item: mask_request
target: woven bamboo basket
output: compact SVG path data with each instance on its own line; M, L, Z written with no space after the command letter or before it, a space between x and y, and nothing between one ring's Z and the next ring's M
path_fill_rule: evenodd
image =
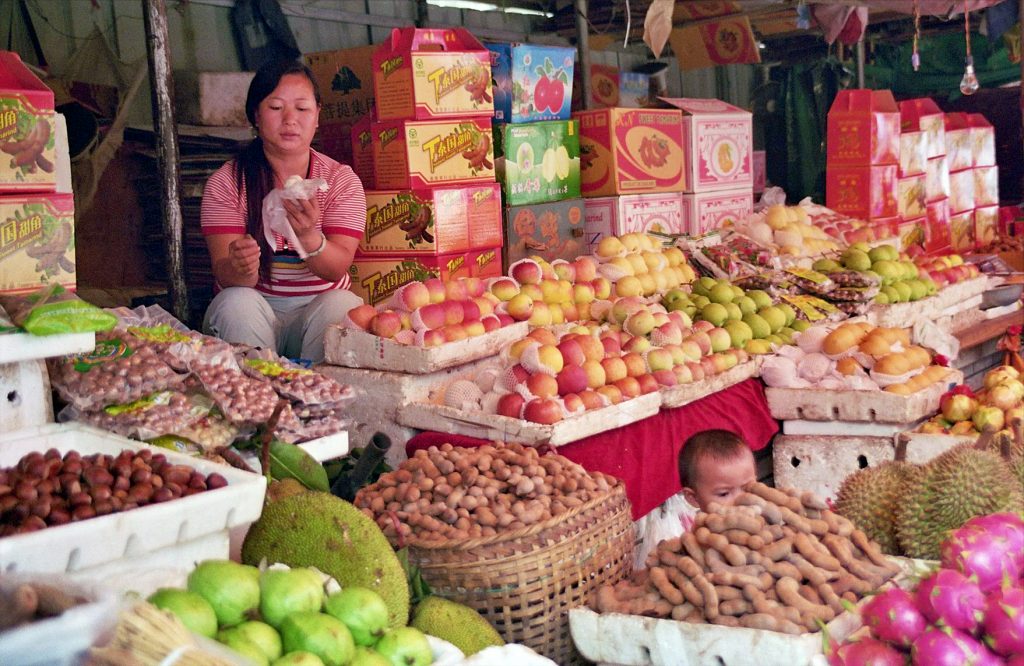
M507 642L524 644L563 666L587 663L576 650L570 634L567 610L588 605L600 586L617 582L631 574L634 539L630 505L620 482L608 494L542 523L494 536L467 540L408 544L410 562L418 566L423 577L437 595L472 607L493 625Z

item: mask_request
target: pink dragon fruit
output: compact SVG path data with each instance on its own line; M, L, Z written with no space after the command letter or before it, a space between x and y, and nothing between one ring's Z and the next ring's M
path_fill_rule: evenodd
M826 648L826 654L829 666L906 666L906 656L894 647L884 642L871 638L864 638L854 642L846 643L838 647L838 649Z
M912 666L996 666L1002 662L979 642L966 633L954 629L931 627L919 636L912 648Z
M875 637L902 647L910 647L916 638L926 629L927 621L917 608L911 595L903 589L894 587L873 597L861 610L861 616L865 625L870 627Z
M984 642L994 651L1002 656L1024 655L1024 587L1009 587L997 591L988 597L983 624L985 635Z
M943 542L941 549L941 561L943 567L957 570L978 583L982 592L987 593L1019 578L1024 568L1024 522L1013 513L1001 513L973 518L952 533L949 539Z
M923 580L916 591L915 600L918 608L930 622L941 624L946 627L973 633L984 616L985 598L978 585L959 572L951 569L940 569Z

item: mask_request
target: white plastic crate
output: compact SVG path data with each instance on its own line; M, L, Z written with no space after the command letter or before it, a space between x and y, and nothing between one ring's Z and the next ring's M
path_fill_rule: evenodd
M229 482L225 487L162 503L24 534L0 538L0 572L21 571L65 573L71 576L96 576L120 569L168 566L190 567L193 562L209 558L226 558L229 553L229 530L234 527L248 525L261 516L266 485L263 477L226 466L153 447L153 452L164 454L170 463L187 465L204 474L219 473ZM99 453L115 455L126 449L138 450L146 447L138 442L81 424L47 424L4 435L0 440L0 466L11 466L27 453L55 448L63 453L73 449L84 455Z

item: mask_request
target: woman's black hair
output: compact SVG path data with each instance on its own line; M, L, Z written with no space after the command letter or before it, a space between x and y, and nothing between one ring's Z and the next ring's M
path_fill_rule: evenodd
M234 173L237 190L241 193L244 187L246 198L246 232L260 244L260 275L265 282L270 281L270 267L274 249L269 246L263 233L262 204L265 197L273 188L273 172L264 152L262 139L258 136L242 148L236 157ZM256 113L260 103L275 90L285 75L294 74L304 75L311 83L318 109L321 104L321 93L313 73L308 66L297 60L278 60L267 63L257 71L249 86L245 106L246 116L255 129L256 123Z

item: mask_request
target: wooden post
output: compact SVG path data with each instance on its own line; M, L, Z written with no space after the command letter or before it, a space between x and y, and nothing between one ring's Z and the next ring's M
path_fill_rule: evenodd
M168 39L167 16L165 0L142 0L151 90L151 94L157 157L161 188L162 227L167 253L167 262L172 312L182 322L189 323L190 313L183 264L183 217L181 209L179 182L179 152L173 103L173 82Z
M863 34L856 45L856 71L858 86L861 89L865 88L865 61L866 57L865 52L865 37Z
M591 84L591 77L590 72L591 64L587 15L587 0L574 0L576 15L578 62L580 70L581 91L584 110L592 107Z

